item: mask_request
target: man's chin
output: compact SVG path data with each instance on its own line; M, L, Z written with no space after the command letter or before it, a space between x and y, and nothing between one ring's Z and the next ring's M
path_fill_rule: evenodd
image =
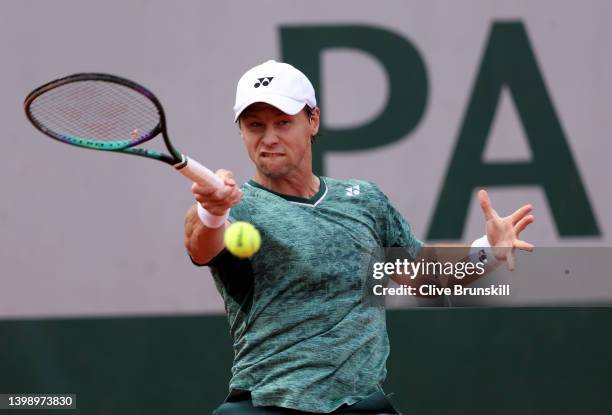
M276 166L264 165L262 162L258 167L258 171L266 177L273 179L277 179L282 178L286 176L290 170L287 166Z

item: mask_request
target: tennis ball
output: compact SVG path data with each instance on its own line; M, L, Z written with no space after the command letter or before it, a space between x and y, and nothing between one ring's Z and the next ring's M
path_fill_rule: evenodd
M259 250L261 243L261 237L259 231L250 223L242 221L239 221L232 224L225 230L224 239L224 243L227 249L234 255L240 258L247 258L255 254Z

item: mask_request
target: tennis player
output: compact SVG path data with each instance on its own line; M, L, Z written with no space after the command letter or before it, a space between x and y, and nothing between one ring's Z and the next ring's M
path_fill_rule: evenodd
M338 180L313 174L311 146L320 126L320 114L312 84L302 72L287 63L268 61L247 71L238 82L234 115L249 156L255 167L253 179L239 187L229 170L216 171L224 179L225 187L222 191L196 184L192 188L197 203L186 214L185 243L193 263L210 267L217 287L225 302L235 354L228 398L214 413L218 415L289 413L397 414L382 389L389 350L384 307L369 304L362 299L369 263L366 253L381 247L402 247L412 261L436 255L436 246L427 247L413 234L409 225L375 184L359 180ZM489 255L491 260L504 261L514 268L514 249L531 251L533 246L517 237L533 221L530 205L524 206L508 217L499 217L492 207L486 192L481 190L479 198L486 222L487 235L476 242L480 257ZM249 259L239 260L223 248L224 228L238 219L255 225L262 234L262 249Z

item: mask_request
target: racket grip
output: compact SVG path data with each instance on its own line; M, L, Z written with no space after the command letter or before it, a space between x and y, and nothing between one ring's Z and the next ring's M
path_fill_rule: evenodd
M224 183L221 178L209 169L198 162L182 154L182 161L174 166L182 175L199 184L206 185L211 185L218 189L222 189L224 187Z

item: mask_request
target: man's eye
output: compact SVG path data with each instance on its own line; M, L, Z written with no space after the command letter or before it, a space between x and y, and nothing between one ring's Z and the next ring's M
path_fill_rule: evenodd
M282 120L277 123L281 126L283 126L287 125L291 122L288 120Z
M262 126L262 123L258 122L252 122L248 125L252 128L258 128Z

